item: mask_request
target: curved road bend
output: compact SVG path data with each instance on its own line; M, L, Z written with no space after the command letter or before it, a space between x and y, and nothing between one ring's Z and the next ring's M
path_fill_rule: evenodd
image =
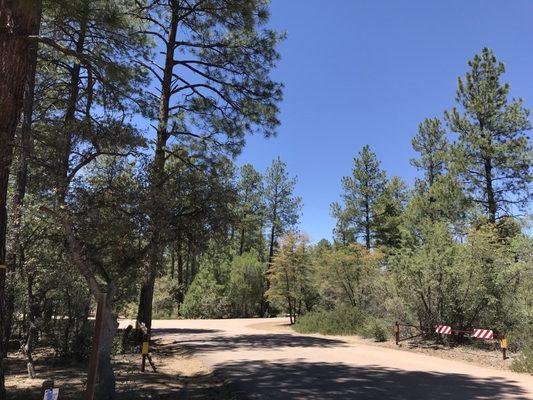
M533 399L533 376L480 367L460 361L447 360L421 354L357 343L346 343L340 338L309 336L290 333L266 331L249 326L276 320L272 319L236 319L232 320L180 320L154 321L154 335L178 342L194 351L207 365L227 379L240 398L277 400L284 399L320 400L335 399L393 399L397 400L434 399L458 400L487 399Z

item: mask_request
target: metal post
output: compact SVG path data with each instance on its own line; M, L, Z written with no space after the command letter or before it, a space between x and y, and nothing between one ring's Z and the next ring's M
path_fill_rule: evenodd
M396 345L399 345L400 337L400 329L399 324L396 320L394 328L396 343Z
M103 308L105 307L106 301L107 293L99 293L97 301L97 307L95 325L95 332L93 338L92 350L90 360L86 390L84 400L93 400L97 378L99 355L99 346L103 321Z

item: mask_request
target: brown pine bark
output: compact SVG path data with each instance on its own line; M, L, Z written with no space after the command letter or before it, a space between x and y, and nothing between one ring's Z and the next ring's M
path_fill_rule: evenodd
M161 231L161 227L164 217L161 213L163 208L159 203L164 182L164 172L166 160L166 148L169 137L168 124L172 87L172 76L174 64L174 54L176 46L176 38L179 19L175 9L170 22L170 27L165 52L165 62L161 87L161 96L159 100L159 109L156 146L154 158L151 167L151 176L150 192L151 208L149 212L150 216L150 240L147 261L147 273L141 289L137 319L145 324L150 333L152 319L152 308L155 280L162 258L163 247Z
M23 104L24 88L31 65L31 57L30 44L26 37L35 33L38 26L39 18L40 0L29 1L0 0L0 159L0 265L4 266L6 262L7 212L7 191L13 152L13 143ZM6 312L5 303L5 294L6 268L0 268L0 400L6 399L4 376L4 355L5 351L4 328Z

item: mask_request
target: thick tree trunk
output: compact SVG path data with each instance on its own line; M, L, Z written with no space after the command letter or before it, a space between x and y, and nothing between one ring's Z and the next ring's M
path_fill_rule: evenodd
M12 145L23 104L24 88L31 65L31 59L30 42L24 37L34 34L37 30L39 19L40 1L16 1L0 0L0 266L0 318L0 400L4 400L6 396L4 378L4 355L5 351L4 330L6 311L5 305L6 257L7 213L7 193L13 149Z
M22 226L21 222L23 205L26 190L28 171L28 162L31 149L31 128L33 109L35 78L36 63L38 46L37 43L30 43L31 60L31 64L25 87L23 106L23 119L19 137L20 137L18 149L18 161L13 199L12 204L12 217L13 223L9 240L10 244L7 256L8 260L7 264L17 268L17 270L23 267L23 250L20 239ZM14 306L14 294L12 290L6 297L6 320L4 328L5 341L6 345L10 340L12 327ZM39 25L35 29L39 31ZM3 355L7 356L7 352Z
M101 400L111 400L115 398L115 377L111 361L113 341L118 328L117 316L113 311L113 296L108 292L106 304L103 310L103 322L100 340L100 350L98 366L98 386L96 392L96 399Z
M151 168L150 199L151 203L150 216L150 231L151 235L148 252L147 274L141 289L137 319L145 324L150 333L152 319L152 308L155 280L162 258L161 227L164 221L163 206L159 204L163 189L166 158L166 148L169 137L168 126L170 100L172 92L172 76L174 64L174 57L178 20L177 10L173 10L166 48L165 59L159 107L157 134L157 139L154 159Z

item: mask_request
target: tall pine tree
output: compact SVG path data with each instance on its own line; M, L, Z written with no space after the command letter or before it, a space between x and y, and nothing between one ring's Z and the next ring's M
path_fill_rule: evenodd
M441 121L437 118L432 119L426 118L419 126L418 132L412 140L412 146L415 151L419 153L419 158L413 158L410 163L423 172L430 187L434 182L436 178L444 172L446 165L446 159L448 147L445 130L442 128Z
M365 145L359 154L354 160L354 164L351 176L343 177L342 181L343 191L342 198L344 205L343 209L333 204L334 211L345 220L337 226L342 226L346 229L352 228L354 239L362 237L367 250L371 248L376 226L374 204L383 191L385 186L386 178L385 173L380 167L380 163L375 154L368 145Z
M458 146L461 157L458 162L462 177L473 199L485 212L489 222L494 223L500 216L511 213L526 206L530 198L528 187L531 181L531 148L526 133L531 127L529 120L529 110L523 107L522 99L509 99L510 84L500 82L501 76L505 71L504 63L498 61L490 49L485 48L468 63L470 70L463 79L459 78L456 100L460 106L445 114L452 130L459 134Z

